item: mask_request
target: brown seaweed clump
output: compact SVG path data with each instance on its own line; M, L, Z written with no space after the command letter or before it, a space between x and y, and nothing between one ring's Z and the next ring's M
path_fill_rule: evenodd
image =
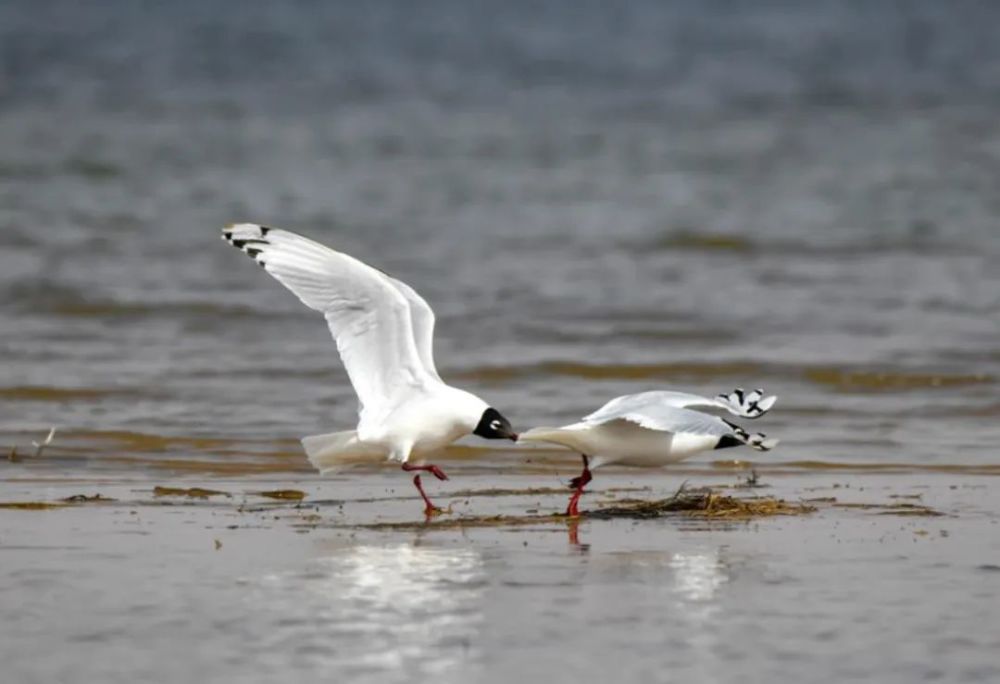
M305 492L299 490L289 489L285 489L281 490L276 490L252 492L258 496L279 500L302 501L306 496Z
M25 510L46 510L66 507L68 504L62 503L35 501L29 501L27 502L0 502L0 509Z
M165 497L176 496L200 499L206 499L213 496L221 496L232 497L229 493L223 491L200 488L201 487L183 488L179 488L160 486L156 486L153 490L154 497Z
M885 504L875 503L865 503L839 502L831 504L836 508L857 509L871 511L878 515L884 515L930 517L940 517L946 515L923 504L905 502L889 503Z
M753 518L809 514L815 511L817 507L801 502L790 502L772 497L737 498L715 492L709 489L682 490L668 499L650 501L624 500L603 508L584 512L583 517L595 519L625 518L630 519L650 519L675 514L704 519L749 520Z
M618 501L598 509L583 511L577 518L561 514L513 516L505 515L430 519L420 522L382 522L357 526L367 529L393 530L416 529L456 529L478 527L520 526L570 522L588 519L652 519L670 516L681 516L703 520L744 521L765 517L803 515L817 511L816 507L804 502L790 502L771 497L735 498L706 489L690 490L682 489L670 498L651 501L629 499Z

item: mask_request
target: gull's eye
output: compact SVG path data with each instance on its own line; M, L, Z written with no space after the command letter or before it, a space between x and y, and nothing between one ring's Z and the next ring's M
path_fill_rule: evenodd
M500 429L501 425L500 421L498 420L492 420L490 424L491 429L495 431Z

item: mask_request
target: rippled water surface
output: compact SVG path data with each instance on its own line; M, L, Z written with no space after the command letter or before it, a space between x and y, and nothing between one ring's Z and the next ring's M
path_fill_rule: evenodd
M1000 123L998 10L988 3L815 3L633 2L624 7L571 3L244 3L12 2L0 3L0 443L22 458L0 464L5 499L49 500L51 486L141 487L194 478L302 478L315 484L296 439L354 425L357 405L323 321L218 238L222 225L245 219L300 231L385 269L416 287L437 311L436 363L445 379L477 392L523 427L574 419L621 393L668 387L703 393L760 385L781 398L761 428L783 441L768 457L727 451L726 458L754 458L766 474L801 477L788 493L808 497L809 480L844 471L856 486L890 473L994 490L1000 432ZM131 653L144 638L218 653L235 678L243 651L288 655L377 678L403 667L497 680L537 662L582 675L608 665L594 658L612 648L629 676L655 678L661 667L712 661L707 679L746 672L762 633L788 639L786 607L809 594L820 624L832 604L898 594L899 626L927 590L961 603L994 575L935 565L930 550L908 582L886 580L900 554L862 545L843 591L815 592L833 577L789 570L794 582L772 586L800 542L839 523L791 520L763 531L762 543L730 533L600 527L604 554L585 562L561 545L531 552L552 530L438 535L430 544L406 534L350 541L260 533L285 561L271 563L261 548L240 559L261 571L205 572L206 590L224 596L193 632L186 621L204 605L191 567L170 579L174 561L96 535L78 578L60 576L76 552L45 553L47 535L59 549L74 536L116 521L104 507L75 519L66 511L0 511L0 550L27 535L37 551L13 551L27 584L0 582L0 606L29 610L14 597L46 595L45 611L76 583L94 590L74 618L108 634L54 630L40 614L20 627L49 653L94 640ZM555 488L572 474L572 458L490 450L473 440L445 455L457 475L489 487L517 477ZM839 623L803 643L761 658L820 665L824 648L857 647L855 623ZM201 508L188 527L160 523L142 544L184 557L189 531L208 525ZM156 594L116 613L109 608L115 571L123 582L160 576ZM977 641L953 614L955 661L973 660L962 676L983 679ZM681 476L716 478L710 455L687 472L614 475L672 490ZM132 676L190 676L164 649L150 651ZM324 482L323 499L355 501L366 475ZM995 532L997 506L985 503L962 546ZM931 677L926 654L899 646L900 673ZM387 472L375 489L409 495L407 480ZM83 646L46 661L68 677ZM579 635L596 624L620 626L591 644ZM51 425L60 429L41 458L30 456ZM515 625L521 616L546 626L522 639ZM434 647L446 650L454 662L422 661ZM876 642L885 617L862 623ZM358 525L379 514L375 507L351 514ZM816 558L840 557L831 545Z

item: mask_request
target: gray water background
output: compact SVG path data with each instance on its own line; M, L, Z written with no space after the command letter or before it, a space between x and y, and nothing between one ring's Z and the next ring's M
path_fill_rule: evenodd
M1000 12L990 3L632 3L617 9L597 3L248 3L13 2L0 6L0 316L3 352L0 432L18 433L58 425L86 431L124 430L170 436L294 437L354 423L354 400L321 320L216 239L221 225L243 219L300 231L388 270L414 285L438 312L437 360L444 376L478 391L521 426L574 418L620 393L667 385L708 392L759 384L784 398L773 423L796 458L978 462L997 443L1000 369L1000 174L1000 47L992 38ZM87 390L81 395L31 394L31 388Z

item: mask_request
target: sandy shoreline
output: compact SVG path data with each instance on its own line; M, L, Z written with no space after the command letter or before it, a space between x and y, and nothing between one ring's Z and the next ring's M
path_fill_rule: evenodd
M537 476L462 476L436 488L437 498L453 512L425 523L408 481L388 472L331 481L315 478L41 479L0 482L0 502L51 502L60 506L41 510L0 509L1 595L5 608L0 655L10 682L92 680L265 681L276 676L349 675L372 681L403 681L414 674L449 681L565 673L615 675L608 656L622 650L636 655L626 674L638 677L665 666L689 676L727 671L721 663L731 658L766 673L822 672L821 681L862 674L897 682L918 675L1000 674L995 634L978 629L1000 617L993 597L1000 581L1000 479L975 475L834 473L762 477L763 488L737 490L731 473L697 480L739 498L763 496L807 502L817 510L806 515L720 521L678 514L651 520L558 519L567 494L558 487L539 488ZM672 495L679 479L664 473L649 478L608 473L583 503L592 512L629 499L651 500ZM199 497L153 494L156 486L224 491ZM260 491L302 491L302 501L264 497ZM112 500L62 501L68 497L99 495ZM578 660L567 665L558 653L573 652ZM895 616L906 614L905 637Z
M0 483L0 502L50 502L60 506L42 510L0 509L1 595L5 608L0 655L10 682L70 680L257 681L337 674L369 681L403 681L412 676L436 677L441 681L500 681L500 676L615 676L642 677L666 666L685 676L722 674L736 662L773 676L795 673L831 682L849 675L900 681L917 676L1000 673L995 635L978 629L1000 617L993 597L1000 581L1000 479L975 475L814 473L794 476L765 475L760 489L737 489L733 473L699 477L691 485L714 485L725 495L807 501L817 510L807 515L720 521L678 514L651 520L558 519L568 494L559 487L540 487L535 475L482 476L464 473L435 489L436 497L453 512L426 523L407 479L385 471L330 481L317 478L38 478ZM651 500L672 495L680 479L666 472L645 477L605 473L582 507L592 512L632 498ZM217 491L200 496L153 493L156 486ZM633 664L613 665L608 656L620 648L639 654ZM260 496L275 491L302 491L302 501ZM98 495L110 500L68 502L65 498ZM559 654L576 653L569 664Z

